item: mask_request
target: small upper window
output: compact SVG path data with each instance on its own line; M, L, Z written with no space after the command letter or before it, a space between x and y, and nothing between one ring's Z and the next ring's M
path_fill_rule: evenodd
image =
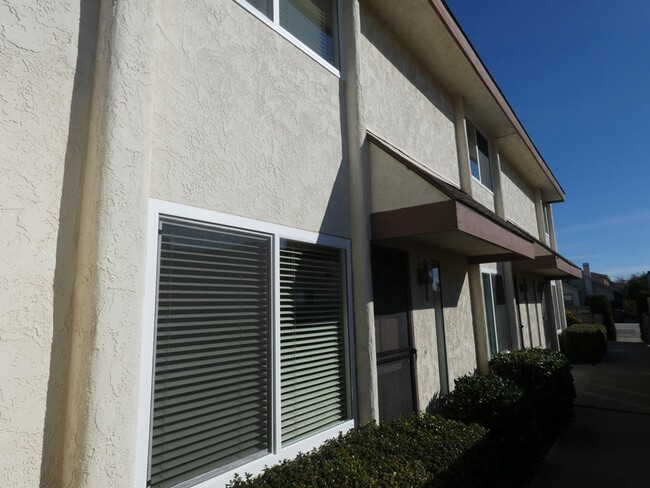
M466 125L469 155L470 170L473 177L479 181L488 188L492 189L491 165L489 155L489 146L486 137L477 130L473 123L466 119Z
M338 16L336 0L280 0L276 3L271 0L244 0L254 7L271 21L303 44L317 55L325 60L336 68L340 67L338 43Z

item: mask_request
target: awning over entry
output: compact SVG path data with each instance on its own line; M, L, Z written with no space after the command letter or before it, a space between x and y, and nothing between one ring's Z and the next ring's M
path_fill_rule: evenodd
M555 280L567 278L582 278L582 272L580 268L546 246L539 242L535 242L535 247L536 255L534 259L517 261L513 263L513 270L516 272L530 272L547 277L548 279Z
M371 215L372 237L375 241L400 239L448 250L468 257L471 263L496 262L535 258L534 240L520 229L500 218L493 212L474 201L458 188L432 175L429 170L411 159L389 143L369 132L371 163Z

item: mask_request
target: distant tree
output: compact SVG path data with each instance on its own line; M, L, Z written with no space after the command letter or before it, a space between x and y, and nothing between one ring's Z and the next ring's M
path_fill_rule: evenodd
M627 282L626 289L626 295L627 299L632 300L636 300L639 291L646 291L650 290L649 286L646 272L639 272L631 275L625 280L623 280Z

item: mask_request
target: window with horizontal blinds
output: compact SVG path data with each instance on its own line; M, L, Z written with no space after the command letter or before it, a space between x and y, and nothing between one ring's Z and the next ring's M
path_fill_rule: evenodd
M345 351L345 323L344 254L342 250L318 245L282 240L280 248L280 309L281 411L282 441L285 445L322 430L347 418L347 401Z
M337 13L336 8L337 4L336 0L280 0L280 25L315 52L336 67L339 67Z
M162 218L160 228L159 269L152 419L150 481L153 487L170 487L194 478L223 471L269 451L270 441L269 415L270 393L269 369L271 268L271 237L227 228Z

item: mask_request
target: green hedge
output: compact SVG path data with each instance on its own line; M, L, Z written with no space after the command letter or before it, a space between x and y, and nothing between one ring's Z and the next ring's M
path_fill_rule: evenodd
M578 364L586 363L593 364L600 362L606 351L607 347L607 333L605 327L600 325L587 324L571 325L562 332L561 339L562 351L568 358L571 363Z
M492 373L510 380L523 390L531 406L533 418L542 434L546 436L551 436L560 428L568 425L571 419L573 402L576 393L571 372L571 366L566 356L559 352L538 348L531 348L518 351L498 354L489 362Z
M370 424L327 442L317 450L266 469L263 474L255 478L236 476L230 486L234 488L250 487L259 488L290 487L294 488L321 487L383 487L387 488L430 487L453 488L494 486L499 458L489 441L486 429L476 424L466 424L427 414L417 414L407 419L399 419L391 423Z
M586 297L585 304L589 306L592 313L601 314L603 317L603 324L607 331L607 339L614 341L617 339L613 313L610 301L604 295L591 295Z
M506 378L491 374L484 376L464 376L456 380L454 390L447 396L441 414L449 418L463 422L476 423L489 429L489 434L503 458L509 459L509 471L518 466L525 470L530 460L539 448L539 437L531 420L531 407L522 389Z
M468 423L476 423L491 430L508 429L514 420L526 415L525 395L523 391L510 380L494 375L480 376L468 375L456 379L454 389L447 397L441 413L448 418Z

